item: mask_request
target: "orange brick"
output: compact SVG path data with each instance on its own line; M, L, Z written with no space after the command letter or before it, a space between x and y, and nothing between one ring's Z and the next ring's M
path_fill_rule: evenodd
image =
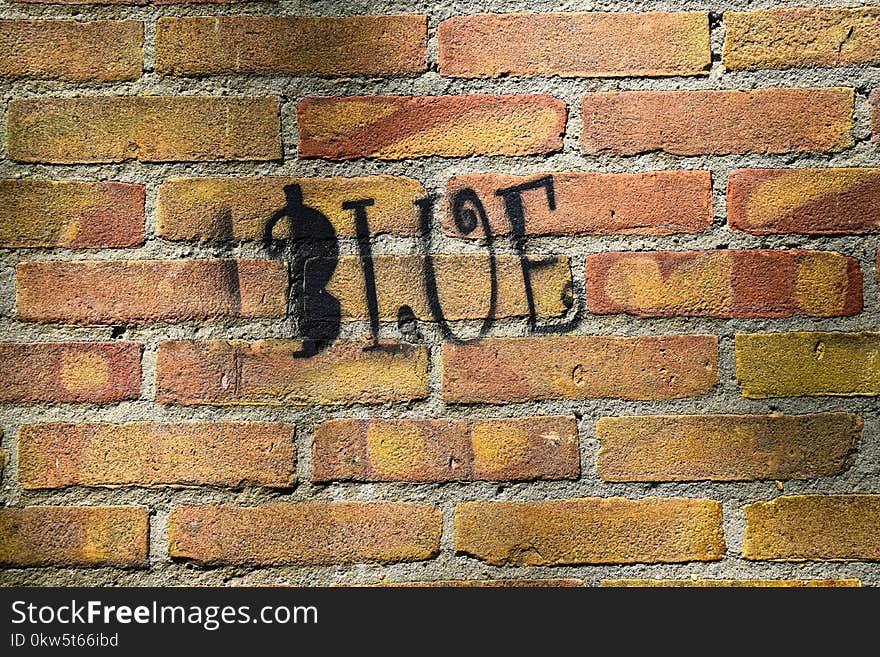
M560 173L528 175L524 176L492 173L456 175L447 182L442 224L445 232L460 237L481 238L485 235L481 225L466 235L456 228L452 212L452 201L463 189L472 189L478 194L485 209L490 228L495 235L510 234L511 227L505 211L504 199L496 194L496 190L523 184L547 175L552 175L555 210L549 209L543 189L523 193L525 201L526 235L572 234L576 235L621 233L655 235L703 231L709 228L713 218L711 176L710 171L653 171L640 173Z
M23 402L85 402L98 403L113 402L138 398L140 391L142 344L130 342L116 342L26 343L0 342L0 401Z
M43 98L13 99L8 102L7 139L9 158L26 162L69 163L119 162L131 159L147 162L233 160L269 160L281 158L279 105L275 97L145 96L103 96L97 97Z
M338 160L366 157L393 160L424 156L517 155L543 154L561 150L567 115L565 103L549 95L531 94L508 95L467 94L442 96L386 96L308 97L298 103L299 157L317 157Z
M588 93L583 97L581 144L584 152L590 154L629 155L657 151L678 155L758 153L813 152L842 150L853 143L850 133L853 123L854 93L852 88L778 88L743 90L633 91Z
M426 71L427 20L424 15L354 16L210 16L162 17L157 20L156 51L156 72L167 75L238 73L260 73L328 76L357 75L408 74Z
M432 506L407 503L321 502L273 503L252 507L226 505L174 506L168 519L169 553L172 558L183 558L209 564L246 564L261 565L378 562L386 563L425 560L438 554L442 522L440 509Z
M846 8L816 7L791 7L739 12L726 11L724 15L725 33L723 60L725 67L732 70L755 69L783 69L797 67L872 65L880 64L880 7Z
M97 247L127 247L140 245L144 239L144 211L145 187L140 185L110 182L58 181L27 179L0 180L0 198L4 199L0 207L0 246L17 248L62 246L72 248Z
M880 495L799 495L779 497L769 502L757 502L744 506L746 522L742 551L743 558L753 560L799 561L808 560L880 560Z
M880 218L877 213L880 202L880 168L798 168L794 169L741 169L732 171L728 179L727 205L729 227L759 235L783 233L797 233L814 235L833 234L859 234L880 232Z
M594 314L627 313L643 317L684 315L722 317L781 317L793 315L826 316L854 315L862 311L862 276L858 261L835 252L796 250L712 250L708 251L604 252L588 256L586 262L586 286L588 307Z
M158 235L171 240L245 241L262 239L267 220L286 204L284 189L285 185L300 184L304 205L317 210L327 217L339 237L350 237L356 234L353 211L342 208L343 201L370 198L375 200L368 210L368 218L371 234L416 235L419 229L419 215L413 202L427 195L420 181L402 176L379 175L362 177L295 178L291 177L194 178L173 179L163 182L158 190ZM274 233L279 239L289 235L289 226L286 219L279 222Z
M312 404L379 403L425 398L428 391L427 371L428 353L426 348L384 342L377 348L365 349L367 343L341 340L312 358L298 358L293 355L302 348L302 343L294 340L262 340L250 343L244 341L207 340L160 342L156 370L157 401L165 403L227 405L233 404L307 405Z
M577 424L572 417L528 417L524 418L466 420L392 419L336 419L323 422L316 427L312 447L312 480L317 482L350 480L357 481L454 481L555 479L576 478L580 475Z
M143 22L130 20L123 21L101 20L83 22L72 20L0 20L0 78L43 78L76 81L104 82L139 79L142 70Z
M18 477L24 489L55 488L74 485L95 486L134 485L138 486L193 485L241 486L250 483L264 486L285 488L294 483L296 457L292 426L278 423L244 422L192 422L174 423L135 422L118 425L94 423L78 424L61 423L24 425L20 428L18 448Z
M443 378L443 398L448 402L479 402L498 403L548 399L620 398L625 399L667 399L703 395L717 384L717 337L713 335L667 335L630 337L610 336L563 336L487 339L471 344L444 344L442 356Z
M790 588L817 587L821 588L838 587L861 587L861 582L857 579L813 579L779 580L750 579L742 580L718 579L603 579L599 585L603 587L687 587L710 588L750 588L759 587Z
M859 416L849 413L820 413L804 415L720 415L607 417L597 420L596 435L601 441L597 465L598 474L607 481L685 481L702 480L725 481L760 479L804 479L838 474L844 470L847 459L854 449L864 426Z
M551 500L532 502L465 502L455 508L455 548L457 552L472 556L493 565L542 566L587 564L676 562L721 560L725 550L721 504L715 500L683 498L645 498L636 500L615 497Z
M259 317L284 316L287 303L287 273L285 263L266 260L202 260L85 261L35 261L19 263L16 269L16 301L18 318L30 321L88 324L116 323L167 320L173 321L230 317Z
M469 78L535 75L569 77L593 77L693 75L705 73L711 63L708 14L704 12L585 12L581 13L542 13L476 14L455 16L440 23L438 31L440 73L446 75Z
M0 507L0 564L11 567L56 565L63 566L146 566L148 550L148 511L145 507L117 506L31 506L22 508Z

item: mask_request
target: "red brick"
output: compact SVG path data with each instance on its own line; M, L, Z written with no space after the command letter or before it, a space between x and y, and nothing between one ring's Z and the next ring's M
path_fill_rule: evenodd
M813 579L779 580L749 579L740 580L720 579L603 579L599 585L603 587L676 587L701 588L752 588L761 587L784 588L819 588L842 587L861 587L861 582L857 579Z
M561 150L567 115L565 103L549 95L531 94L507 95L467 94L440 96L384 96L308 97L300 101L297 107L300 157L317 157L338 160L366 157L393 160L424 156L517 155L545 154Z
M631 155L655 151L679 155L839 151L854 143L850 134L853 123L854 94L852 88L778 88L743 90L633 91L588 93L583 97L581 144L586 154Z
M140 391L142 344L130 342L116 342L26 343L0 342L0 400L15 402L82 402L101 403L137 399Z

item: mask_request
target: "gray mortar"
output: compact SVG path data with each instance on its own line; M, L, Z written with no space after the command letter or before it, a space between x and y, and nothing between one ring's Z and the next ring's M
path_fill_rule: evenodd
M878 66L727 73L719 60L724 35L720 12L779 6L859 6L865 3L828 0L695 2L548 2L544 0L466 0L442 4L413 0L379 2L331 0L230 5L121 6L0 4L0 18L135 18L147 21L144 77L134 82L103 84L21 81L1 85L0 126L5 130L5 106L12 97L137 94L274 95L281 99L284 162L63 165L22 164L0 159L0 177L135 181L147 185L147 242L138 249L0 249L0 339L9 341L110 340L112 328L33 324L14 319L14 267L18 261L40 259L118 259L264 255L256 244L216 245L166 242L155 237L155 202L157 185L167 177L209 175L336 175L401 174L419 179L431 193L440 194L448 177L467 172L620 171L705 167L713 172L714 223L708 232L657 237L632 235L532 238L532 252L558 252L570 256L576 293L583 302L585 255L607 250L746 248L810 248L834 250L859 259L864 278L864 312L848 318L720 319L692 318L639 319L627 316L583 316L572 334L616 334L713 333L720 336L720 383L711 394L697 398L640 402L600 399L488 405L445 404L440 396L440 336L435 326L419 323L432 352L429 398L418 402L320 407L166 407L144 400L108 405L76 404L0 405L4 447L10 458L0 485L1 504L142 504L151 510L150 569L86 568L8 569L0 573L3 585L176 585L369 583L381 580L577 577L594 586L603 578L825 578L856 577L868 585L880 585L880 564L859 562L754 563L740 558L745 504L782 495L773 482L604 483L595 472L595 419L610 415L705 413L801 413L848 409L861 415L866 425L851 467L839 476L784 482L784 493L880 493L880 416L877 399L820 397L755 400L741 398L735 378L732 336L738 332L809 330L879 330L880 308L875 267L878 237L752 236L727 229L724 193L729 172L738 167L878 166L878 145L870 143L867 93L880 85ZM48 422L171 420L280 420L295 424L299 482L292 490L201 488L70 488L52 491L23 491L16 481L16 438L21 423ZM836 85L856 88L854 146L840 153L679 157L656 152L632 157L584 156L579 151L579 99L585 91L616 89L712 89ZM705 76L660 78L509 78L494 80L457 80L438 76L436 29L440 20L462 12L707 10L713 12L712 68ZM453 552L453 506L465 500L531 500L591 496L704 496L723 501L727 558L711 563L558 567L494 567ZM309 480L311 434L317 421L338 417L482 417L572 413L583 414L579 423L582 475L579 481L417 484L388 483L312 485ZM386 162L365 159L337 162L296 159L295 102L305 95L469 93L548 93L564 100L570 110L563 152L551 156L439 158ZM424 563L210 568L170 560L167 555L167 513L175 503L220 501L249 505L274 500L347 500L423 501L442 507L444 522L440 556ZM156 17L168 15L397 13L426 13L429 17L429 72L415 77L330 79L306 77L237 75L196 78L159 77L152 72ZM296 331L293 321L192 322L127 326L122 338L145 342L142 391L145 400L152 398L156 344L165 339L290 337ZM376 253L416 253L415 240L380 236L373 247ZM434 250L482 252L479 245L443 236L435 229ZM526 336L526 323L515 319L496 323L492 336ZM369 327L358 321L343 327L343 336L361 336ZM383 337L397 338L397 327L392 322L382 326ZM355 243L342 239L341 252L356 253ZM499 239L499 253L511 248Z

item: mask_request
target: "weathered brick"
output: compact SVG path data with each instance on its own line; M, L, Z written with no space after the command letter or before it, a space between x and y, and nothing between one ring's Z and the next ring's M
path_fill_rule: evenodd
M427 20L424 15L324 16L208 16L162 17L157 20L156 51L156 71L161 74L176 75L236 73L259 73L330 76L356 75L409 74L426 71Z
M103 82L139 79L142 71L143 22L131 20L99 20L82 22L73 20L0 20L0 78L41 78L65 80Z
M7 179L0 182L0 246L17 248L62 246L73 248L96 247L129 247L141 244L144 239L144 211L145 187L141 185L112 182L58 181L27 179Z
M797 233L814 235L831 234L859 234L880 232L880 168L807 168L803 169L741 169L731 172L728 181L727 201L728 219L731 228L757 234Z
M229 317L257 317L284 316L287 304L287 273L285 263L267 260L198 260L71 261L32 261L19 263L16 269L16 297L17 315L21 320L81 324L98 324L168 320L172 321Z
M295 469L296 457L292 426L278 423L248 422L194 422L172 423L135 422L118 425L97 423L73 424L60 423L24 425L20 429L18 447L18 477L24 489L57 488L73 485L96 486L138 485L143 486L179 485L200 485L239 486L249 483L272 487L288 487L296 480Z
M685 481L702 480L727 481L759 479L802 479L839 474L845 467L847 458L855 448L864 426L858 415L840 412L799 415L720 415L607 417L597 420L596 433L601 442L597 464L597 472L605 481Z
M380 562L385 563L426 560L438 554L442 522L441 509L432 506L408 503L307 502L303 503L273 503L252 507L226 505L174 506L168 519L169 553L172 558L183 558L209 564L250 564L257 565Z
M790 588L817 587L821 588L836 587L861 587L860 579L799 579L795 580L751 579L738 580L724 579L603 579L599 585L603 587L693 587L706 588L715 587L724 588L783 587Z
M716 250L702 251L604 252L588 256L586 260L586 283L587 301L590 311L598 314L627 313L643 317L684 315L722 317L781 317L793 315L826 316L854 315L862 311L862 276L857 259L826 251L786 250Z
M312 480L317 482L334 481L451 481L555 479L576 478L580 475L577 424L573 417L541 417L453 420L449 419L374 419L370 420L338 419L323 422L316 427L312 447Z
M713 218L711 173L707 171L673 171L630 173L558 172L525 176L493 173L456 175L447 182L442 224L444 231L457 237L480 238L485 236L481 224L465 236L455 225L452 206L453 200L462 190L471 189L477 193L484 207L491 231L497 236L511 233L511 226L506 214L504 199L495 191L535 180L547 175L552 175L555 209L550 209L543 189L523 193L525 212L525 233L529 235L571 234L576 235L622 233L656 235L704 231L710 226Z
M371 234L415 235L419 228L419 215L413 202L427 195L420 181L402 176L377 175L362 177L297 178L293 177L192 178L174 179L163 182L158 189L157 230L159 236L173 240L237 241L261 240L269 217L286 205L284 186L297 184L301 187L304 205L319 211L327 217L339 237L356 236L353 211L341 207L344 201L370 198L375 202L368 209L368 220ZM289 220L283 219L273 233L278 239L290 235Z
M440 23L438 30L440 74L466 78L535 75L569 77L659 76L703 74L711 64L708 14L704 12L585 12L581 13L540 13L476 14L455 16Z
M880 495L799 495L779 497L771 501L748 504L744 507L746 522L742 551L743 558L753 560L799 561L806 560L880 560Z
M275 97L147 96L101 96L90 97L13 99L8 102L7 123L8 154L12 159L26 162L77 163L119 162L134 158L146 162L233 160L269 160L281 158L279 105Z
M377 587L405 588L412 587L422 588L426 587L435 588L465 587L474 588L545 588L568 587L584 587L584 580L569 578L545 578L543 579L494 579L472 580L445 580L423 581L385 581L370 585Z
M567 115L565 103L551 96L538 94L467 94L440 96L380 96L308 97L300 101L297 107L299 131L299 156L340 160L364 157L392 160L426 156L515 155L543 154L561 150Z
M741 90L636 91L587 93L583 98L581 144L584 152L590 154L631 155L658 150L677 155L807 152L842 150L853 143L850 132L853 123L854 94L852 88L777 88Z
M157 402L165 403L227 405L232 404L306 405L312 404L377 403L425 398L428 391L427 371L428 353L427 348L382 342L379 348L369 348L367 343L341 340L312 358L299 358L293 355L302 348L302 343L294 340L261 340L257 342L211 340L163 342L159 344L156 371Z
M813 7L793 7L766 9L744 12L726 11L724 15L725 39L722 62L730 70L756 69L783 69L797 67L836 66L880 64L880 7L849 8Z
M455 508L455 550L494 565L557 565L707 561L723 559L725 549L721 504L715 500L683 498L645 498L636 500L615 497L551 500L532 502L465 502Z
M84 402L101 403L137 399L140 391L142 345L137 342L114 342L28 343L0 342L0 400L18 402L46 401L51 402Z
M58 565L83 566L107 565L118 566L146 566L148 550L148 510L143 507L121 506L31 506L22 508L0 507L0 564L13 567Z
M736 374L743 396L751 398L827 395L846 396L880 396L880 333L804 332L787 333L739 334L735 335Z
M500 403L559 398L564 399L607 398L636 399L666 399L703 395L717 384L717 337L713 335L667 335L630 337L610 336L562 336L488 339L469 344L444 344L442 355L443 379L443 398L449 402L477 402Z

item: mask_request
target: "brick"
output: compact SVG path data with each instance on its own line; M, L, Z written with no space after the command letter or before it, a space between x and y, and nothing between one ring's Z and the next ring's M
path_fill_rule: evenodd
M368 209L368 218L371 234L416 235L419 228L419 217L414 202L427 194L419 180L401 176L376 175L360 177L297 178L293 177L189 178L167 180L160 185L158 192L158 235L169 240L240 241L261 240L269 217L286 205L284 189L286 185L300 184L303 196L303 204L324 214L339 237L356 236L353 211L342 208L344 201L369 198L375 201ZM283 219L273 232L278 239L289 235L289 223Z
M722 62L729 70L784 69L798 67L814 67L872 65L880 64L880 7L847 8L810 7L792 7L740 12L724 12L725 38Z
M753 560L797 561L810 560L880 560L880 495L799 495L779 497L771 501L748 504L744 507L746 522L742 551L743 558Z
M80 81L106 82L139 79L142 70L143 22L128 20L121 21L101 20L83 22L72 20L0 20L0 78L35 78Z
M544 588L571 587L584 587L584 580L569 578L544 578L542 579L494 579L472 580L446 580L397 582L385 581L370 585L378 587L409 588L409 587L422 588L428 587L433 588Z
M792 588L817 587L821 588L838 587L861 587L860 579L807 579L785 580L747 579L741 580L719 579L601 579L600 587L673 587L706 588L714 587L725 588L783 587Z
M586 260L586 281L587 303L591 312L599 314L626 313L638 316L782 317L794 315L827 316L853 315L862 311L862 277L858 260L835 252L798 250L716 250L702 251L604 252L588 256Z
M795 233L816 235L880 233L880 168L806 168L802 169L741 169L733 171L729 176L727 197L728 219L731 228L761 235L784 233Z
M452 320L486 318L490 313L491 270L489 257L469 254L438 254L432 258L439 299L445 319ZM425 293L425 257L412 255L398 256L373 256L373 262L380 320L395 321L402 306L408 305L417 319L435 320ZM537 317L561 317L573 306L571 276L568 257L557 255L555 263L532 270L530 280ZM361 257L341 256L325 289L340 301L343 320L362 320L368 318ZM495 257L497 289L494 317L500 318L529 316L529 310L521 263L516 255L499 255ZM315 266L322 277L328 263L326 259L316 259L305 264L305 281L311 280ZM535 255L533 259L539 261L545 256Z
M63 566L146 566L148 550L148 511L145 507L122 506L31 506L22 508L0 507L0 564L11 567L56 565Z
M632 155L654 151L661 151L676 155L808 152L839 151L853 144L850 132L853 125L854 91L850 88L833 88L777 88L741 90L636 91L587 93L583 98L581 143L583 152L589 154Z
M869 96L869 100L871 111L871 130L873 134L872 140L875 142L880 141L880 90L874 89Z
M455 547L457 551L493 565L540 566L589 564L684 562L721 560L725 550L721 504L715 500L683 498L645 498L636 500L614 497L552 500L532 502L494 502L478 501L459 504L455 510Z
M285 263L267 260L198 260L71 261L32 261L19 263L16 269L16 297L17 315L21 320L81 324L102 324L131 322L174 321L231 317L259 317L284 316L287 304L287 269Z
M551 96L538 94L466 94L441 96L382 96L308 97L300 101L297 107L300 157L340 160L367 157L389 160L428 156L515 155L546 154L561 150L567 115L565 103Z
M28 343L0 342L0 401L17 402L80 402L103 403L137 399L140 393L142 344L118 341L112 342Z
M616 398L638 400L679 398L706 394L717 384L717 337L713 335L668 335L631 337L609 336L563 336L485 339L471 344L444 344L442 355L443 380L441 393L447 402L478 402L497 403L552 399Z
M427 396L428 350L422 347L382 342L379 348L366 348L368 343L353 341L339 341L312 358L298 358L293 355L302 348L302 343L294 340L261 340L257 342L210 340L164 342L159 344L156 371L157 402L165 403L227 405L246 404L292 405L363 403L380 403L418 399Z
M23 162L72 163L120 162L135 159L146 162L236 160L272 160L281 158L279 104L275 97L149 96L103 96L97 97L43 98L13 99L8 102L7 123L7 141L9 158Z
M144 215L145 187L141 185L112 182L58 181L27 179L0 180L0 197L4 201L0 206L0 246L13 248L54 247L84 248L89 247L130 247L142 244L144 240Z
M822 476L832 476L842 472L862 433L863 423L857 415L841 412L800 415L721 415L604 417L596 422L596 435L601 441L597 465L598 474L606 481L692 481L699 480L728 481L762 479L805 479Z
M57 488L74 485L93 486L116 486L209 485L238 487L248 484L285 488L294 483L296 458L292 426L279 423L247 422L191 422L173 423L133 422L119 425L98 423L72 424L59 423L24 425L20 428L18 448L18 477L24 489Z
M543 417L451 420L409 419L336 419L323 422L316 427L312 447L312 481L442 481L576 479L580 473L577 424L573 417Z
M711 63L708 14L704 12L585 12L581 13L542 13L476 14L456 16L441 22L438 29L440 74L468 78L538 75L568 77L612 77L694 75L706 73Z
M253 507L225 505L173 506L168 519L169 553L172 558L181 558L209 564L243 564L262 565L376 562L388 563L426 560L438 554L442 523L441 509L429 505L406 503L307 502L303 503L271 503Z
M829 395L842 396L880 396L880 333L874 332L847 333L839 332L792 332L788 333L741 334L735 335L736 375L744 397L753 398Z
M279 74L331 76L401 74L419 73L426 70L427 18L423 15L363 15L359 16L218 16L160 17L157 22L156 51L156 72L166 75L190 75L234 73Z
M496 191L535 180L546 175L552 175L555 210L549 208L544 190L529 191L523 194L525 210L525 233L529 235L579 235L620 233L650 235L698 232L708 229L713 219L711 173L707 171L673 171L629 173L558 172L525 176L493 173L456 175L446 183L446 195L441 222L445 233L460 237L481 238L485 235L481 225L466 235L456 228L452 211L452 199L464 189L472 189L478 194L485 209L490 228L495 235L506 235L512 231L506 214L504 200Z

